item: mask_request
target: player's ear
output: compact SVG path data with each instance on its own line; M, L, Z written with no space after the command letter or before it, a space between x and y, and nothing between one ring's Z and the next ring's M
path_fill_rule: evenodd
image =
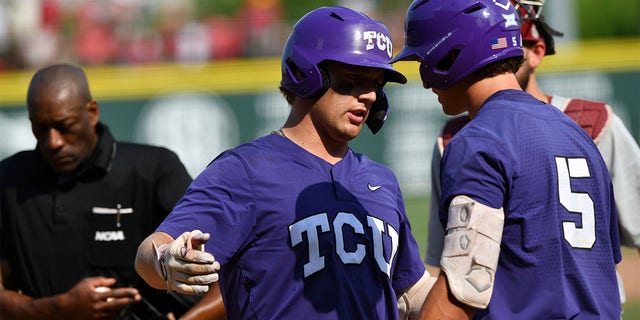
M529 49L529 53L527 57L528 62L531 67L535 69L541 62L545 55L546 51L546 45L543 40L539 40L530 48Z
M91 100L86 106L89 119L90 122L92 126L94 126L98 123L99 115L99 108L98 104L95 100Z

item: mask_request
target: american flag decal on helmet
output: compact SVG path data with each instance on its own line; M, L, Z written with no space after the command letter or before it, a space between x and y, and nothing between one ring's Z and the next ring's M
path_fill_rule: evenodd
M495 50L498 49L506 48L507 46L506 38L505 37L501 37L501 38L491 40L491 49Z

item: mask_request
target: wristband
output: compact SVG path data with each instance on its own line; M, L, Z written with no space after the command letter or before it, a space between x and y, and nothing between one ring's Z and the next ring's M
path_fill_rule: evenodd
M168 275L165 264L165 259L163 255L159 260L161 273L163 278L165 281L166 282L168 278Z
M168 272L166 267L165 252L169 245L165 244L164 244L159 247L158 248L153 240L152 242L156 255L157 259L159 263L161 272L161 275L165 282L167 281L168 277Z

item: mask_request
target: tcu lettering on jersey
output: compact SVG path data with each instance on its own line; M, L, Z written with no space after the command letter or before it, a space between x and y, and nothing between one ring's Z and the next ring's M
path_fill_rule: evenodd
M388 36L381 32L373 31L367 31L363 33L363 39L367 41L366 50L371 50L375 48L384 52L386 51L388 57L391 58L393 54L393 47L391 39Z
M335 252L343 264L360 264L366 256L365 244L357 243L354 251L347 251L345 247L354 247L345 245L345 239L342 228L346 225L350 227L355 234L365 235L364 225L351 213L338 212L330 227L327 213L321 213L310 216L289 226L289 235L293 247L302 243L304 239L303 234L306 234L308 249L309 261L303 265L305 278L325 268L325 259L320 254L320 246L318 232L324 233L333 231L336 242ZM389 224L385 226L385 222L373 216L367 216L368 235L372 241L374 257L380 270L390 277L391 265L397 251L399 239L398 232ZM386 232L391 240L391 253L388 262L384 255L383 237Z

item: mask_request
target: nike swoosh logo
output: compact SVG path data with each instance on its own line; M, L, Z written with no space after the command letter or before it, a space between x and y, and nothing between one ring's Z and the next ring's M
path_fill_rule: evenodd
M370 191L373 192L381 188L383 187L381 185L373 186L369 183L368 182L367 186Z

